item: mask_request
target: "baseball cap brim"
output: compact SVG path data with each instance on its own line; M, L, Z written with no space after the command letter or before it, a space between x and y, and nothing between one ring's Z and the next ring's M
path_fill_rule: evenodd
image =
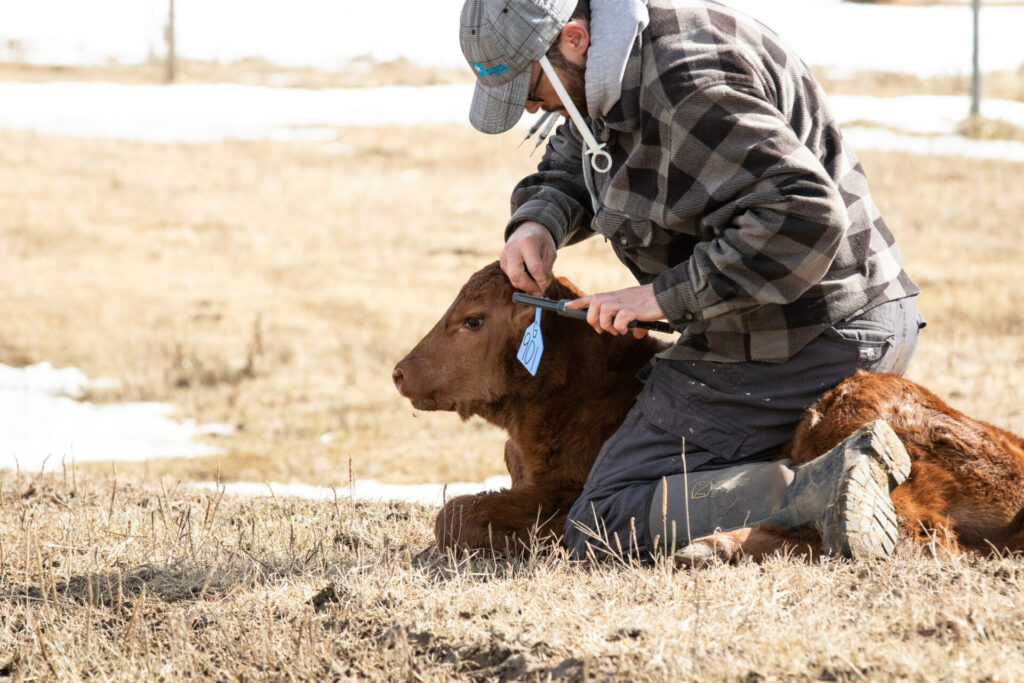
M526 99L530 85L531 71L525 70L506 83L498 86L486 86L478 81L476 85L469 115L470 121L474 128L484 133L496 134L508 131L517 123L524 113Z

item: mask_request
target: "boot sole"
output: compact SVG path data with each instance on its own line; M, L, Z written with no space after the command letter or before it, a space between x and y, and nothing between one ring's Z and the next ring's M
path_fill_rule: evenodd
M856 463L848 470L836 505L834 548L828 549L855 560L888 557L895 549L898 531L898 521L889 492L909 478L911 467L910 459L903 445L891 427L882 420L867 424L851 437L857 450L867 456Z

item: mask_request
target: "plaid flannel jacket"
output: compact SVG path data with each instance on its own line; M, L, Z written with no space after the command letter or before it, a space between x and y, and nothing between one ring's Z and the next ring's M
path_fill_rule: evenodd
M883 302L919 293L902 266L902 257L869 192L866 176L853 151L846 145L824 95L808 67L775 33L755 20L716 2L695 0L649 0L650 23L635 42L624 73L621 99L604 118L590 121L599 140L607 143L614 162L610 173L590 175L589 158L581 158L582 139L571 122L563 123L551 140L536 173L519 182L512 195L512 215L505 238L524 220L536 220L549 230L560 247L595 233L602 234L641 283L652 283L659 305L681 337L662 357L684 360L781 362L789 358L829 326Z

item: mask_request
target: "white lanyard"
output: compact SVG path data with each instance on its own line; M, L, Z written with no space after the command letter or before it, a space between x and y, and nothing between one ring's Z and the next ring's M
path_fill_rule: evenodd
M609 171L612 165L611 155L605 150L606 144L599 144L576 107L546 56L541 56L539 62L543 70L547 75L564 107L584 139L587 147L585 153L591 155L590 163L593 169L601 174Z

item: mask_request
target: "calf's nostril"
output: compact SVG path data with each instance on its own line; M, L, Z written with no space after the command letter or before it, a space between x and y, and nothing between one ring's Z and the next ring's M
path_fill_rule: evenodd
M400 388L402 382L404 378L404 374L401 369L395 368L392 375L393 381L396 387Z

